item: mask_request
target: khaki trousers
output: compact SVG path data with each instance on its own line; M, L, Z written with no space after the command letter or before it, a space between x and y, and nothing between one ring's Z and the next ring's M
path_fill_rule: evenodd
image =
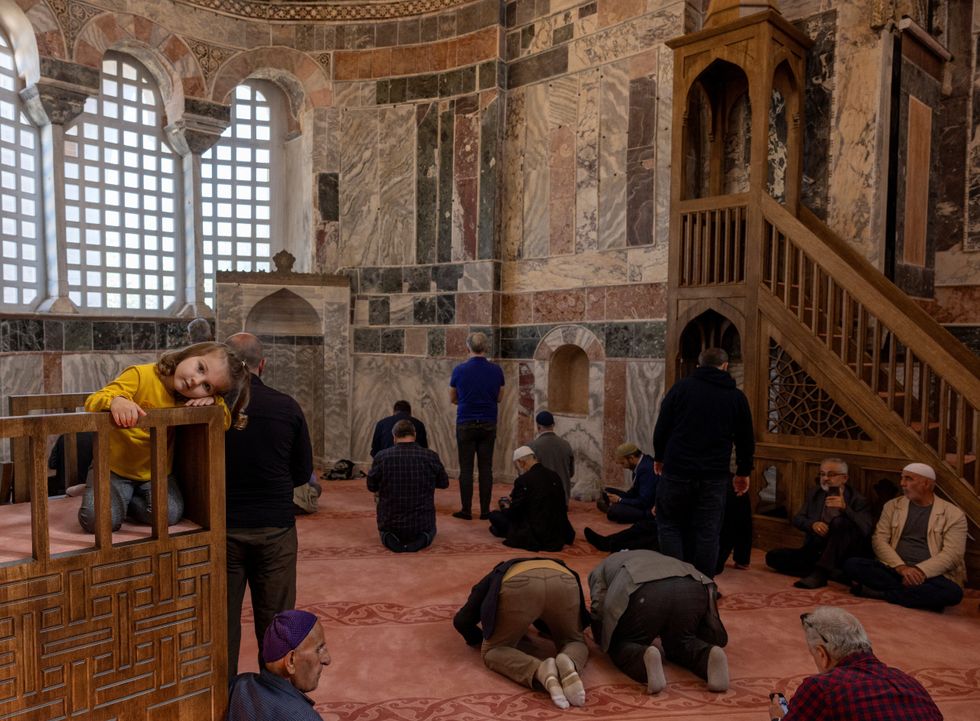
M588 661L588 651L580 625L580 589L575 577L569 573L545 568L537 568L517 575L503 582L498 598L495 629L490 639L484 641L481 649L484 662L488 668L532 689L534 676L541 660L516 649L531 623L539 619L546 624L559 653L564 653L570 657L580 672Z

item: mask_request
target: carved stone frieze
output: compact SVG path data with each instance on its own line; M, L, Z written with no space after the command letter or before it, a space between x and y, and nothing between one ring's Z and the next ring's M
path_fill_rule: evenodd
M74 45L80 31L90 19L106 11L105 10L75 0L47 0L51 7L65 35L66 47L70 56L74 51Z
M191 50L197 58L206 80L210 83L214 75L223 63L236 54L239 50L214 45L203 41L187 38Z
M358 21L394 19L447 10L464 4L470 0L394 0L387 2L364 0L347 1L341 0L277 0L273 2L266 0L177 0L177 2L233 16L271 21Z

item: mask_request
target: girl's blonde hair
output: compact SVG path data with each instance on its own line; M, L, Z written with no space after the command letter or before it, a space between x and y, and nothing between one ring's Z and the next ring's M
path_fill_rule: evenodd
M244 412L248 404L250 396L250 372L245 362L234 349L223 343L211 341L192 344L183 348L162 353L156 365L157 372L162 376L172 376L180 362L190 357L207 355L216 351L222 352L227 360L229 373L232 383L231 387L220 394L226 400L231 410L233 428L240 430L247 425L247 416Z

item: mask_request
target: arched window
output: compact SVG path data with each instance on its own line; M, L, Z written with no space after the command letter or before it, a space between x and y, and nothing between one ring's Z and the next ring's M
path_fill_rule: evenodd
M202 155L202 183L203 261L205 302L213 307L215 270L268 271L271 265L272 192L276 148L281 147L281 109L276 107L282 100L275 89L254 82L237 86L235 91L231 123L214 146Z
M82 114L65 135L65 176L66 252L69 298L78 306L91 311L121 309L134 314L165 311L177 301L182 255L178 236L179 188L178 157L163 139L161 128L162 106L156 84L149 72L133 59L119 54L107 54L102 65L101 94L88 100Z
M18 92L19 83L11 45L4 33L0 30L0 265L2 269L2 295L0 305L7 309L23 309L32 305L38 298L41 279L41 236L39 188L39 136L37 130L23 112Z

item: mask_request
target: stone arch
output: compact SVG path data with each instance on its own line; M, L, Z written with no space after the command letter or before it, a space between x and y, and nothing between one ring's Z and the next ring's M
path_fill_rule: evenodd
M675 361L676 378L681 378L689 374L697 365L697 354L706 347L721 347L729 353L732 373L741 381L742 345L744 337L744 319L734 307L722 302L705 301L689 308L683 319L678 318L678 325L681 329Z
M277 336L322 336L322 322L318 313L309 302L290 290L284 288L270 294L256 303L249 312L244 325L245 330L256 335Z
M289 136L300 132L299 120L303 113L316 107L327 107L332 101L331 85L327 74L323 68L305 53L285 46L259 48L240 53L226 61L217 71L211 92L211 100L224 104L231 103L230 96L236 86L251 78L263 79L278 85L286 95L290 109Z
M139 60L156 79L165 107L168 122L173 123L183 116L185 96L203 98L206 93L206 85L198 61L184 40L163 27L144 17L130 14L103 13L91 19L80 31L73 50L73 59L78 63L99 69L106 51L115 50L128 54Z
M26 86L34 85L40 77L39 37L44 36L40 30L36 30L28 16L13 0L0 0L0 28L6 35L13 51L16 70Z

